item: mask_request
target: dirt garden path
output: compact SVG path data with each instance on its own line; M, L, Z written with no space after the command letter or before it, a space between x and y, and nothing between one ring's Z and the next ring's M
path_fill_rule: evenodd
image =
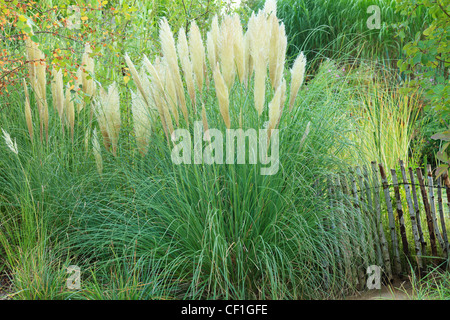
M411 283L409 281L405 281L395 280L394 283L388 286L383 285L380 289L367 290L359 294L347 297L346 300L410 300L413 298L412 287Z

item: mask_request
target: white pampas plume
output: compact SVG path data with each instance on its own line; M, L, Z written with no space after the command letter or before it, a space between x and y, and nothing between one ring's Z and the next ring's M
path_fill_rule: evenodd
M213 72L216 65L216 64L219 59L219 46L220 30L218 21L218 17L219 16L215 15L212 20L211 24L211 28L209 32L211 40L210 41L215 46L211 47L211 51L215 52L214 53L214 57L213 58L210 54L208 57L210 60L210 67Z
M273 88L277 88L279 84L276 84L276 79L278 67L278 56L280 52L279 50L280 44L280 27L277 18L272 14L268 19L271 30L270 39L270 43L269 48L270 46L269 57L269 77Z
M119 93L116 82L113 82L108 88L107 92L102 88L100 88L100 98L95 105L95 111L102 135L104 139L105 148L109 151L109 147L112 146L112 152L114 156L116 156L121 123L120 114L120 106Z
M216 53L216 46L214 42L213 36L211 31L210 31L208 32L207 33L206 43L207 51L207 57L212 70L213 69L217 62Z
M102 86L99 88L98 98L94 99L93 104L93 109L96 115L101 134L103 138L103 142L105 147L109 152L111 143L110 138L108 134L108 127L107 112L103 106L103 101L107 101L107 93Z
M221 73L223 76L226 84L228 88L231 88L234 82L236 70L234 59L234 36L233 19L227 15L222 22L220 26L219 51L220 63L221 69Z
M172 113L176 123L178 127L179 125L179 118L177 106L177 98L176 89L173 78L171 72L167 69L169 68L165 67L165 81L166 95L167 105L170 106L170 110Z
M282 78L283 77L284 69L286 54L287 43L287 39L285 31L285 27L283 23L280 24L279 31L278 51L277 54L277 65L274 84L274 87L277 87L279 85Z
M142 96L135 93L131 90L132 104L132 111L136 141L139 151L143 156L147 153L150 138L151 130L151 120L145 103L143 100Z
M245 43L243 29L239 17L236 13L233 17L233 22L234 44L234 58L239 78L241 84L244 83L246 75L246 69L245 71L246 64L245 60L246 56L245 51Z
M111 139L112 147L112 152L115 157L116 155L119 135L121 123L120 112L120 107L119 92L117 86L115 82L108 87L108 110L109 108L108 117L108 121L109 135Z
M276 16L277 12L276 0L266 0L263 10L263 12L267 15L272 15Z
M99 143L96 128L94 128L93 133L92 139L93 151L94 157L96 162L97 168L98 173L101 175L103 170L103 164L101 152L101 148Z
M162 95L164 95L164 86L158 71L155 67L149 60L145 54L144 56L144 65L149 73L151 77L152 82L151 90L154 103L158 111L163 129L166 136L168 142L170 141L169 136L168 129L164 113L164 108L162 105Z
M141 95L146 103L147 103L147 98L145 90L140 76L135 66L131 60L127 52L124 57L129 70L133 78L133 80Z
M200 92L202 92L203 85L204 71L204 66L205 52L203 43L200 31L194 19L191 25L189 33L189 47L190 55L196 80L197 86Z
M25 95L25 116L28 129L30 137L31 142L33 142L33 126L31 109L29 96L27 86L25 79L23 79L23 83Z
M269 104L269 112L268 133L268 140L270 141L271 134L272 132L276 127L279 121L281 114L281 110L280 106L281 102L282 86L280 85L275 92L275 93L272 99Z
M180 104L183 115L188 127L189 125L188 110L187 110L184 90L179 69L178 62L175 45L175 41L171 30L166 18L162 18L160 21L160 39L163 55L166 60L174 81L178 100Z
M255 107L258 112L258 115L261 115L263 111L265 98L265 82L267 71L267 67L269 47L270 34L271 30L269 28L265 14L260 11L256 16L252 14L248 25L248 36L251 37L250 43L251 47L251 53L254 65L255 72L254 89L254 95Z
M14 138L14 143L12 140L8 132L7 132L2 128L3 137L7 146L11 151L17 155L18 155L18 149L17 144L15 139Z
M64 101L65 103L64 95L64 91L63 76L62 71L61 69L57 70L54 67L52 71L53 78L51 83L52 95L53 99L54 107L57 111L60 119L63 135L64 133Z
M38 44L31 40L30 37L26 37L25 42L26 42L27 58L30 62L28 63L29 77L31 86L36 96L40 123L40 138L42 142L45 129L45 133L46 141L48 141L48 106L46 98L46 67L45 56L43 52L38 48Z
M192 63L189 57L189 49L185 31L184 28L180 28L178 35L178 45L177 43L178 54L184 74L186 84L193 108L196 114L196 102L194 81L193 72L193 68Z
M254 92L254 99L255 107L257 111L260 117L264 109L265 95L265 82L267 70L266 65L264 61L263 52L261 52L256 56L255 63L255 69Z
M91 97L94 95L95 91L95 85L94 81L92 77L94 73L94 68L95 64L93 58L89 56L92 54L92 51L89 43L85 43L85 50L82 57L82 66L83 70L82 75L82 84L83 90L87 95Z
M244 51L245 55L244 59L245 63L245 68L246 72L245 79L245 83L246 88L249 82L254 70L253 65L253 61L251 53L251 37L247 31L244 36L244 41L245 49Z
M216 94L218 99L220 112L227 128L230 129L229 103L228 90L224 79L220 71L218 62L214 71L214 81L216 90Z
M290 100L289 105L290 111L291 111L297 95L299 89L303 81L304 77L306 62L306 58L303 54L303 52L301 52L296 59L291 69L291 81Z
M65 111L68 124L70 129L70 133L72 142L73 144L74 134L75 114L74 102L72 101L71 92L69 87L66 87L65 98Z

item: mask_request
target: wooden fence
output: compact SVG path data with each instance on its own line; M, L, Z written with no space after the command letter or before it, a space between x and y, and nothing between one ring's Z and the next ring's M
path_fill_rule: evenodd
M436 179L430 165L424 173L421 168L406 168L403 161L399 161L399 166L388 171L383 165L372 161L370 169L366 167L350 169L350 174L336 175L328 180L327 190L318 190L329 194L331 211L344 213L345 208L351 207L356 214L348 215L343 219L336 218L336 213L324 220L324 229L343 230L336 235L340 238L333 249L340 268L345 271L346 279L363 287L367 265L379 265L388 281L392 281L395 276L402 277L413 269L422 275L428 265L447 267L449 255L449 244L445 219L450 217L450 178L445 175ZM352 233L358 233L365 243L351 238Z

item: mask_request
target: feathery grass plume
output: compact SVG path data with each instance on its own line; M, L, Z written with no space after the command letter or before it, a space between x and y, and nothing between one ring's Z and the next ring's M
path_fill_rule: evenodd
M205 137L206 141L211 141L211 139L209 133L209 128L207 119L206 110L203 102L202 104L202 117L203 129L205 133Z
M260 117L264 109L265 95L265 82L267 70L266 65L264 61L263 52L258 52L260 53L255 53L256 57L255 62L255 69L254 92L254 99L255 107Z
M274 95L272 99L269 104L269 120L267 130L268 128L268 144L270 143L270 139L271 135L273 129L275 129L278 123L281 116L281 103L282 85L280 85L276 90Z
M38 47L37 43L33 42L30 37L26 36L25 39L26 51L26 55L28 62L27 66L29 74L30 81L32 84L33 90L34 88L34 83L33 79L35 79L36 75L36 67L37 63Z
M208 57L211 69L213 72L217 62L218 60L219 62L219 52L220 52L219 48L220 30L218 21L218 17L216 14L212 19L210 31L208 32L210 35L211 46L211 53L208 52Z
M240 20L239 15L235 14L233 17L233 22L234 44L234 57L237 70L240 82L244 83L246 75L246 71L245 69L246 65L245 60L246 56L245 51L245 43L243 29Z
M151 130L151 121L146 104L141 95L139 95L131 91L132 103L132 111L134 127L135 134L136 138L136 142L140 153L144 156L147 152L150 138Z
M102 174L103 168L103 164L101 152L101 148L99 143L96 128L94 128L92 138L93 152L97 167L97 170L100 175Z
M219 63L217 63L214 72L214 80L217 98L218 98L220 112L227 128L230 129L229 103L228 90L224 79L220 71Z
M175 85L172 76L172 74L165 63L165 59L163 57L162 62L162 68L160 72L162 74L163 82L165 85L165 96L166 102L164 105L168 113L170 109L170 111L173 115L177 126L179 126L179 116L177 106L177 97ZM167 116L171 118L169 112Z
M247 87L253 72L253 59L251 53L251 38L248 32L246 32L244 36L244 43L245 47L244 51L245 55L244 59L245 63L245 69L246 71L245 76L245 80L244 85Z
M143 86L141 78L135 66L129 57L128 53L125 53L125 54L124 58L127 65L133 78L135 84L144 100L148 105L147 98L145 90Z
M53 67L52 72L53 78L51 82L52 95L54 104L54 107L57 111L60 119L62 131L64 135L64 100L64 91L63 76L62 71L61 69L57 70Z
M102 137L103 137L103 141L105 148L108 152L110 151L111 141L109 135L108 122L107 115L106 111L103 106L103 101L107 101L107 92L101 86L98 93L98 97L94 99L93 108L95 113Z
M234 59L234 35L233 20L230 16L226 16L222 22L220 26L219 51L220 63L221 69L221 73L223 76L226 84L228 88L231 88L234 82L235 75L236 71L236 67Z
M266 1L263 8L263 12L268 16L268 15L272 15L276 16L277 12L276 0L266 0Z
M180 28L178 35L178 41L177 46L178 54L181 64L188 91L195 114L196 112L196 101L194 80L193 73L193 68L192 63L189 57L189 49L185 31L184 28Z
M29 134L31 142L33 143L33 126L31 109L29 96L27 86L26 81L27 80L23 79L23 83L25 95L25 116Z
M96 102L94 110L96 114L97 118L104 141L105 148L109 151L110 147L112 147L112 152L115 157L116 155L121 123L120 114L120 106L119 93L116 82L113 82L108 88L108 92L101 88L100 87L99 98Z
M159 98L164 112L165 120L169 130L169 133L172 134L174 130L171 114L171 111L175 118L178 125L178 113L176 107L176 90L173 83L172 74L169 69L165 60L163 57L158 65L156 65L156 69L160 76L161 80L164 85L164 90L159 92Z
M46 141L48 141L48 107L46 97L46 67L45 56L43 52L38 48L39 45L33 41L27 36L25 39L26 42L27 58L30 62L28 64L29 77L31 86L36 96L36 101L37 101L40 124L40 137L41 141L43 140L44 130L45 130Z
M151 77L151 94L154 103L158 111L163 129L166 136L168 142L170 141L169 137L168 128L165 117L164 112L164 108L162 105L162 100L161 95L164 94L164 89L162 81L155 66L150 62L145 54L143 59L144 65L149 73Z
M82 57L82 64L83 68L82 77L82 86L83 90L87 95L92 97L94 95L95 91L95 84L93 79L92 76L94 73L94 69L95 65L94 60L90 55L92 54L92 51L89 43L85 43L85 50Z
M207 57L212 70L214 66L215 66L217 61L216 54L216 46L214 42L213 36L211 31L210 31L208 32L207 33L206 43L207 51Z
M267 65L269 48L270 30L264 13L261 10L255 17L253 14L250 20L248 32L251 37L251 53L254 64L255 71L254 92L255 107L258 112L258 115L261 115L263 111L265 98L265 83L267 71Z
M48 142L48 126L49 122L48 105L46 97L46 63L42 61L38 63L36 70L37 78L37 91L34 93L37 93L38 109L40 110L39 115L40 113L41 141L43 135L42 128L44 129L45 141ZM44 58L43 53L42 54L42 58Z
M139 70L140 79L141 79L144 90L145 97L143 97L144 101L146 101L149 108L153 111L157 108L156 107L153 102L151 98L151 85L148 74L146 71L146 69L145 65L142 65L140 71Z
M108 99L107 103L108 113L107 112L108 120L108 127L109 131L108 134L111 139L112 148L112 152L115 157L117 154L117 149L120 130L121 125L120 110L120 106L119 91L116 82L113 82L108 88Z
M189 48L193 69L195 75L197 86L200 92L202 92L203 86L204 72L204 68L205 52L201 34L199 29L194 19L191 25L189 32Z
M281 112L280 110L280 119L279 119L278 122L279 124L279 121L281 119L281 115L284 109L285 104L286 100L286 82L284 78L282 78L281 83L281 93L280 102L280 106ZM278 125L277 123L277 127Z
M70 134L72 142L73 144L74 134L75 114L74 102L73 102L70 89L69 87L66 87L65 96L65 108L66 117L70 130Z
M178 60L176 52L175 41L172 32L168 23L167 19L165 17L160 20L160 42L163 54L167 62L169 69L172 74L172 78L174 79L177 96L179 103L180 103L182 112L188 127L189 127L189 123L188 112L186 105L185 93L184 90L178 64Z
M278 46L277 61L277 65L274 84L274 87L278 87L283 76L285 64L286 56L287 42L287 38L285 30L285 27L283 23L281 23L279 29L279 39Z
M303 52L301 52L297 57L291 69L291 86L290 93L289 110L291 111L300 87L303 81L304 77L306 62L306 58L303 54Z
M2 128L3 137L7 146L11 151L17 155L18 155L18 149L16 141L16 139L14 139L14 142L13 142L9 133L7 132Z
M273 88L277 88L279 84L276 84L276 79L278 67L278 56L280 53L280 41L281 43L280 34L280 27L278 23L278 20L275 15L271 14L268 19L269 29L270 27L271 31L269 42L269 48L270 46L268 62L269 68L269 77Z

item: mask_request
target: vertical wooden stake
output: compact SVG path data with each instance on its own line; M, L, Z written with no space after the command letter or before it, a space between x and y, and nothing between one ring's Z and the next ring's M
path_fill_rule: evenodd
M366 192L366 197L368 200L368 216L369 220L375 247L377 256L377 263L381 266L383 261L379 237L376 220L376 216L373 204L372 193L370 187L369 179L368 170L366 166L363 167L364 179L364 184Z
M400 160L400 165L401 171L404 187L407 204L410 218L411 224L414 240L416 256L417 263L420 271L422 272L423 267L422 258L422 254L420 238L417 225L416 218L411 197L410 187L408 181L404 164L402 160Z
M393 182L395 196L396 202L396 208L400 231L401 239L402 241L403 251L406 257L410 260L409 246L408 244L405 225L404 221L402 204L401 200L400 189L398 183L398 181L395 169L391 169L391 173Z
M444 245L445 249L444 250L444 254L446 259L448 258L449 246L447 233L444 215L443 204L442 194L441 187L442 183L441 181L441 177L439 177L437 186L438 202L438 209L441 223L443 242L444 240Z
M368 255L369 258L368 265L371 265L375 263L374 240L373 241L372 227L369 216L368 205L369 200L366 197L365 193L362 173L360 168L358 166L356 169L356 173L358 177L360 189L360 205L362 216L363 221L365 226L365 232L367 239L367 244L369 244L368 249L369 250Z
M395 228L395 221L390 195L388 183L384 168L382 164L379 164L380 174L382 181L383 189L386 203L387 207L389 222L389 226L391 237L394 255L394 267L396 274L401 274L402 271L397 236Z
M382 223L381 210L380 195L378 186L379 186L378 174L378 170L375 161L371 162L372 167L373 179L375 185L374 192L374 198L373 196L374 201L376 216L376 221L378 228L379 237L383 256L384 266L389 282L393 282L393 277L391 267L391 263L389 254L389 250L387 242L384 231L384 228Z
M436 239L434 227L429 203L423 176L420 168L416 169L421 192L427 219L427 223L429 234L430 240L431 252L433 256L437 257Z
M343 251L344 264L346 277L350 283L354 283L352 282L357 279L353 277L352 267L351 260L353 255L348 234L349 234L346 221L347 221L344 208L342 187L340 181L339 176L337 176L335 181L336 191L336 204L340 214L337 225L341 234L338 241Z
M443 238L442 239L441 233L439 229L436 212L435 201L433 185L433 180L431 166L430 163L427 167L429 192L430 210L432 218L434 228L436 236L441 247L444 252L446 249Z
M426 245L427 245L423 235L423 232L421 224L420 211L419 203L416 190L416 185L415 181L414 174L412 167L409 167L408 169L412 186L411 190L412 190L414 205L417 227L422 248L422 253L423 255L427 255Z
M357 267L360 263L361 257L361 249L358 240L354 237L350 237L350 244L354 249L354 253L352 257L353 261L352 266L352 274L354 280L355 278L358 288L364 286L364 282L365 278L363 270ZM343 174L340 180L343 194L343 198L347 200L345 204L349 207L353 207L353 203L350 199L350 193L348 185L347 178L345 174ZM350 234L355 234L356 228L354 216L352 213L349 217L348 227L351 231Z
M355 225L359 226L358 230L360 234L364 241L364 244L367 243L364 236L363 222L360 203L359 202L356 180L355 178L353 169L350 168L350 175L352 183L352 194L354 203L354 207L356 208L357 215L355 221ZM365 260L367 256L366 245L362 245L362 253L360 256L361 258L358 262L358 278L364 282L366 269L367 265L365 265Z

